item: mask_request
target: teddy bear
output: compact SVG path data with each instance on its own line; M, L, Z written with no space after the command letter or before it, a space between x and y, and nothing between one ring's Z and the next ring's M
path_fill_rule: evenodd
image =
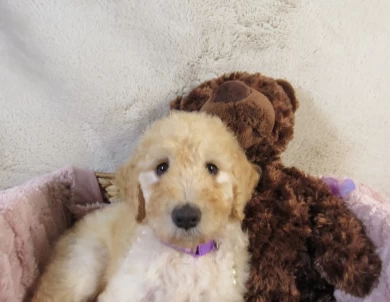
M297 168L284 166L281 155L293 137L295 114L299 104L292 86L289 82L264 76L260 73L252 74L241 72L236 72L207 81L194 88L188 95L174 99L170 104L170 110L203 111L220 117L223 121L234 133L246 153L249 160L261 168L262 174L254 194L245 210L246 216L241 227L249 233L249 251L251 255L251 271L247 287L248 291L246 301L253 302L335 301L334 290L338 289L357 297L365 297L375 287L381 272L381 261L372 242L367 236L363 225L347 208L339 196L333 195L325 182L318 178L307 174Z

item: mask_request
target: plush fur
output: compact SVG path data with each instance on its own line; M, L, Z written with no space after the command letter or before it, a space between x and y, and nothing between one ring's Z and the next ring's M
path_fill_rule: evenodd
M52 260L44 273L33 302L78 302L96 300L100 302L159 302L244 301L249 270L248 238L241 228L246 202L251 198L252 192L259 179L259 168L249 162L233 134L229 132L220 119L206 114L181 112L172 114L168 117L153 124L142 137L131 159L117 172L117 184L122 198L125 202L116 204L88 215L76 224L57 244ZM187 203L194 205L200 209L201 219L196 227L187 231L177 228L172 220L172 210ZM165 243L187 248L192 248L210 240L217 240L218 250L198 258L178 251ZM155 169L165 162L168 167L162 175ZM218 173L209 173L208 164L216 165Z
M275 80L259 74L233 73L206 82L193 89L186 97L179 97L171 103L171 109L189 111L203 111L220 117L235 133L250 160L262 168L263 174L256 188L256 193L246 207L246 216L243 222L244 227L249 233L249 250L251 254L251 274L247 284L248 290L245 300L253 302L335 301L334 294L335 287L352 295L363 297L369 293L376 284L381 270L381 262L371 241L367 236L361 222L350 212L339 198L331 194L328 188L320 179L307 175L298 169L285 167L279 157L293 136L294 114L298 106L293 87L285 80ZM274 110L274 114L269 114L270 103ZM271 131L266 130L272 124Z

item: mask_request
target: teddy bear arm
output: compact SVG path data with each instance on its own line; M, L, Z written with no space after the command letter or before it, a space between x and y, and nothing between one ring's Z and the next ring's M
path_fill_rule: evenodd
M347 208L341 199L329 193L322 185L318 185L315 196L309 199L309 206L312 224L312 235L311 239L314 250L315 258L315 266L322 277L337 288L355 296L363 297L369 294L378 280L381 269L381 262L370 239L366 235L363 225Z

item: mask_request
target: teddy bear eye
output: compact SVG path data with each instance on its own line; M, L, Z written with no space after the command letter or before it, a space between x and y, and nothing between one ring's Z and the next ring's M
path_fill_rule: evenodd
M209 163L207 165L206 163L206 168L211 175L216 175L218 172L218 167L216 165Z
M169 167L169 164L164 162L164 163L159 164L156 169L156 173L159 177L160 176L167 172Z

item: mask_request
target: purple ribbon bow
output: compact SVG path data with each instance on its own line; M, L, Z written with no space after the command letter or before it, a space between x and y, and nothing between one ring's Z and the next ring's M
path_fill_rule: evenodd
M329 187L333 195L343 198L346 198L352 191L356 189L356 187L354 183L351 179L346 179L340 182L340 181L334 178L324 177L322 179Z

